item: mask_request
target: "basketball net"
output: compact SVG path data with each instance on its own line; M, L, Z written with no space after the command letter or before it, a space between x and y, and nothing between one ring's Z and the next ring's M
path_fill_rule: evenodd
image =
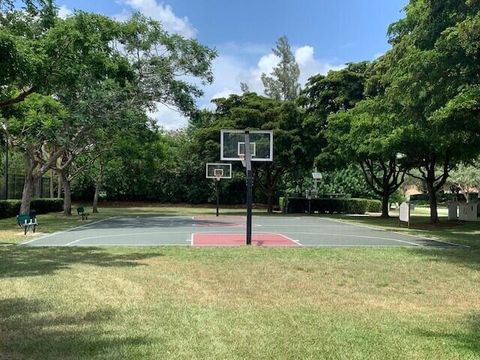
M238 157L240 157L243 167L246 167L245 154L242 154Z
M214 172L214 177L217 182L220 181L223 175L223 171L215 169Z

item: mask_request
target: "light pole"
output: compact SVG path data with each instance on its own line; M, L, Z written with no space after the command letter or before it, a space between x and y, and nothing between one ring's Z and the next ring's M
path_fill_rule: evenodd
M8 200L8 185L9 177L8 179L9 161L9 155L8 138L8 134L7 129L5 124L2 124L2 128L4 129L5 135L4 139L5 141L5 157L4 170L5 188L5 192L4 197L5 195L5 200Z

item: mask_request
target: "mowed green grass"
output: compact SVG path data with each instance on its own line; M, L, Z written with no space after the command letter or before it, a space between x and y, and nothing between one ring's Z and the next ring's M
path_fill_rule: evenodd
M446 250L394 248L382 249L353 249L192 248L187 247L127 248L34 248L6 245L0 247L0 358L29 359L349 359L480 359L480 252L479 248ZM78 219L63 220L59 215L42 215L42 232L78 225ZM185 209L145 208L145 211L122 209L123 213L146 213L185 212ZM448 241L450 235L445 229L420 230ZM14 226L1 241L7 244L19 242ZM104 209L96 219L118 213L119 209ZM479 225L469 225L464 233L479 231ZM464 240L473 246L479 236ZM1 230L8 223L2 219ZM212 210L196 209L199 213Z

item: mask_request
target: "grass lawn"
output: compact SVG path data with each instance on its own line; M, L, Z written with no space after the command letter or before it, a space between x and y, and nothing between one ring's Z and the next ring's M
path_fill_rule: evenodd
M176 359L480 359L480 249L476 244L480 239L479 224L436 229L418 225L427 219L418 213L417 229L409 231L470 245L471 249L439 250L413 248L355 249L192 248L188 247L126 248L29 248L12 245L24 239L9 218L0 222L0 293L0 359ZM127 213L183 213L186 209L144 207L133 209L105 209L93 219ZM41 232L64 229L80 223L76 218L65 220L59 215L41 215ZM342 217L340 221L360 221L366 225L393 227L396 221L367 218ZM188 213L200 213L211 210L189 208Z

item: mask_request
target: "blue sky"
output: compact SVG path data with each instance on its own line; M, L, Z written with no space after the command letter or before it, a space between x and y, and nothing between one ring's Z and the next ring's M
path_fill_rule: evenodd
M373 59L386 51L389 47L386 36L388 25L403 16L402 10L409 0L246 0L240 1L218 0L104 0L100 1L80 0L57 0L57 5L61 7L61 15L67 15L74 9L98 12L110 16L125 18L133 11L139 11L162 22L169 31L196 38L202 43L218 50L219 56L214 63L215 83L205 88L205 96L198 101L199 107L211 107L210 100L215 97L223 96L240 91L240 81L248 83L251 89L261 93L263 89L259 77L262 72L270 72L277 61L270 50L280 36L285 35L289 38L302 72L301 81L302 85L311 75L339 68L345 63ZM185 126L187 120L170 109L160 106L158 111L151 114L160 124L169 129Z

